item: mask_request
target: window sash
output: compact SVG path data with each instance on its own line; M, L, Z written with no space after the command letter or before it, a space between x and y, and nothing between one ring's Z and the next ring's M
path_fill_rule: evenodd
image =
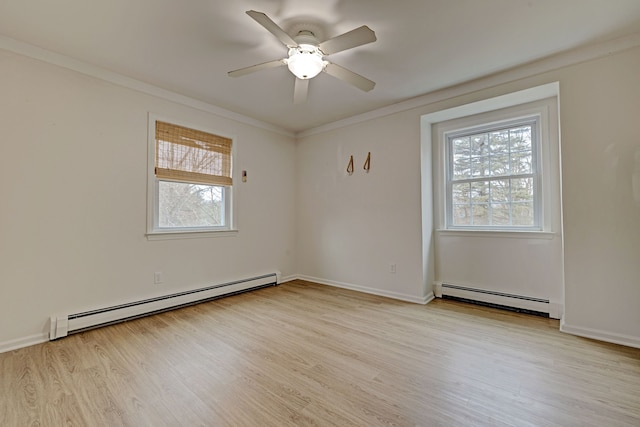
M446 227L450 229L500 229L505 230L530 229L540 229L540 188L539 152L540 148L539 139L539 118L535 116L504 122L477 126L458 131L447 132L444 139L446 146L447 159L446 170ZM454 178L454 155L453 140L468 137L514 129L523 126L531 126L531 150L525 150L531 153L531 173L512 173L512 168L506 173L484 175ZM498 202L487 200L484 204L475 202L470 197L467 204L454 203L453 186L457 184L489 183L497 181L513 180L519 179L533 179L533 190L532 199L529 203L533 202L533 224L529 225L512 224L514 219L512 215L514 207L525 202L512 199L511 194L508 201L501 201L500 203L509 206L509 223L496 224L493 220L492 206ZM488 224L454 224L454 209L464 205L471 208L485 204L489 212ZM469 159L474 158L470 151ZM492 157L494 153L490 153L487 157ZM511 156L511 150L507 155Z
M167 225L161 226L160 191L161 182L167 182L167 180L162 180L156 179L155 183L154 218L154 230L160 231L175 230L187 231L210 230L228 230L231 211L230 193L228 187L221 186L222 198L222 203L223 209L221 213L221 223L216 225Z

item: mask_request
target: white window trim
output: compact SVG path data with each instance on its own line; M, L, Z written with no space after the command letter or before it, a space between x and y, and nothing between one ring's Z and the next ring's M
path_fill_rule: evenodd
M538 234L542 238L548 238L561 232L561 193L559 123L558 105L559 101L559 83L556 82L424 115L421 118L421 144L422 162L432 165L432 177L424 176L422 190L423 209L433 208L433 227L442 235L469 235L502 237L527 236L532 237ZM446 149L440 142L445 126L437 130L438 124L468 117L468 126L475 126L501 120L541 113L541 141L540 145L542 210L540 214L540 230L522 229L484 229L466 228L446 229ZM426 202L433 199L433 206Z
M148 240L164 240L236 236L238 232L236 214L237 187L238 180L236 164L236 138L231 136L198 124L189 123L179 119L165 117L149 112L148 117L147 186L147 225L146 236ZM225 189L225 215L228 225L223 227L185 228L177 229L168 229L156 228L158 211L156 207L158 192L158 181L155 176L156 124L157 120L221 136L232 140L232 177L234 184L231 188Z

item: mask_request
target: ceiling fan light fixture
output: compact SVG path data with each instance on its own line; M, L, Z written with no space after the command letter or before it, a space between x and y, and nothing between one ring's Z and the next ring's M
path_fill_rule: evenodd
M356 73L329 61L325 61L324 57L376 41L375 33L365 25L329 39L325 39L322 30L322 26L316 23L299 23L289 30L291 34L298 30L295 37L286 32L265 14L254 10L250 10L245 13L273 35L284 45L288 48L288 57L261 63L227 72L230 77L240 77L261 70L278 67L286 64L290 72L295 76L294 97L294 104L300 104L306 101L309 81L323 71L331 76L346 82L365 92L372 90L376 86L374 82ZM325 41L319 43L319 39Z
M310 79L318 75L324 68L326 64L316 46L310 45L302 44L294 48L291 48L289 52L289 57L287 60L287 65L289 69L297 78L305 80Z

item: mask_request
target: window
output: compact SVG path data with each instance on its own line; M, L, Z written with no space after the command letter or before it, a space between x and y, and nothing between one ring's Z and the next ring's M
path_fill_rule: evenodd
M154 165L150 179L150 221L149 233L165 233L211 231L231 230L232 167L232 139L206 132L150 118L150 127L154 137L150 144L150 159Z
M433 225L440 235L479 236L498 236L502 237L551 238L561 227L560 153L558 96L558 83L545 85L424 115L421 119L423 170L428 164L432 171L423 177L433 177L433 183L423 180L423 201L425 212L429 210L428 199L433 201Z
M539 120L537 115L512 121L477 126L459 131L452 131L445 133L445 138L447 157L447 228L504 228L513 229L517 228L540 229L539 208L538 136Z

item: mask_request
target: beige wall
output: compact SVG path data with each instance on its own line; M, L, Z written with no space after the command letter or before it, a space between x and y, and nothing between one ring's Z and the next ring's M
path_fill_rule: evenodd
M412 301L423 301L425 294L422 277L422 255L420 177L420 122L413 114L385 117L347 128L300 139L297 144L298 177L296 198L298 207L297 228L296 232L298 253L297 261L298 273L311 280L372 292ZM346 173L350 155L354 156L355 170L351 177ZM362 167L369 152L371 152L370 172L366 174ZM396 264L396 273L390 273L390 264Z
M52 65L0 50L0 245L0 350L47 337L49 315L105 306L279 270L286 276L294 273L294 174L293 169L295 146L293 138L254 127L118 86ZM147 118L149 111L162 116L204 126L235 137L237 148L237 170L248 170L248 183L236 181L239 234L231 237L154 241L146 240ZM154 271L163 271L164 284L153 285Z
M640 344L640 200L636 199L631 185L634 169L638 167L634 158L640 150L640 133L637 128L640 115L640 49L636 49L564 70L560 73L562 78L561 94L563 186L565 245L565 277L566 309L565 326L573 332L599 334L604 338Z
M634 198L631 185L633 170L637 167L634 157L640 149L640 137L636 123L640 114L640 49L635 48L584 63L442 101L344 128L300 138L296 155L299 166L297 194L298 214L298 273L340 285L382 294L400 294L414 299L427 295L431 286L429 275L438 275L438 271L422 274L420 198L420 144L419 123L422 115L556 81L560 81L560 114L563 193L565 266L564 270L565 314L563 330L640 347L640 201ZM356 154L357 168L367 151L372 151L372 171L368 177L359 170L350 178L344 172L349 154ZM387 269L390 262L397 262L397 274L390 274ZM493 273L480 271L480 275L489 277Z
M640 49L636 48L588 62L449 99L331 131L293 138L118 86L15 54L0 51L0 198L0 350L46 337L50 314L80 310L204 285L277 269L285 276L299 275L332 284L419 302L427 298L436 275L432 253L423 253L422 229L430 239L432 209L421 201L421 188L431 186L430 171L421 170L420 119L422 115L556 81L560 82L563 199L565 314L563 328L570 332L640 346L640 199L631 185L640 145L636 122L640 114ZM147 115L150 111L235 135L238 146L238 170L247 169L250 181L237 187L239 234L234 237L161 241L146 241L146 213ZM345 170L350 155L354 155L356 172L349 177ZM165 283L153 286L153 271L163 270ZM362 168L367 152L371 152L371 171L366 175ZM396 273L389 272L390 264L396 264Z

